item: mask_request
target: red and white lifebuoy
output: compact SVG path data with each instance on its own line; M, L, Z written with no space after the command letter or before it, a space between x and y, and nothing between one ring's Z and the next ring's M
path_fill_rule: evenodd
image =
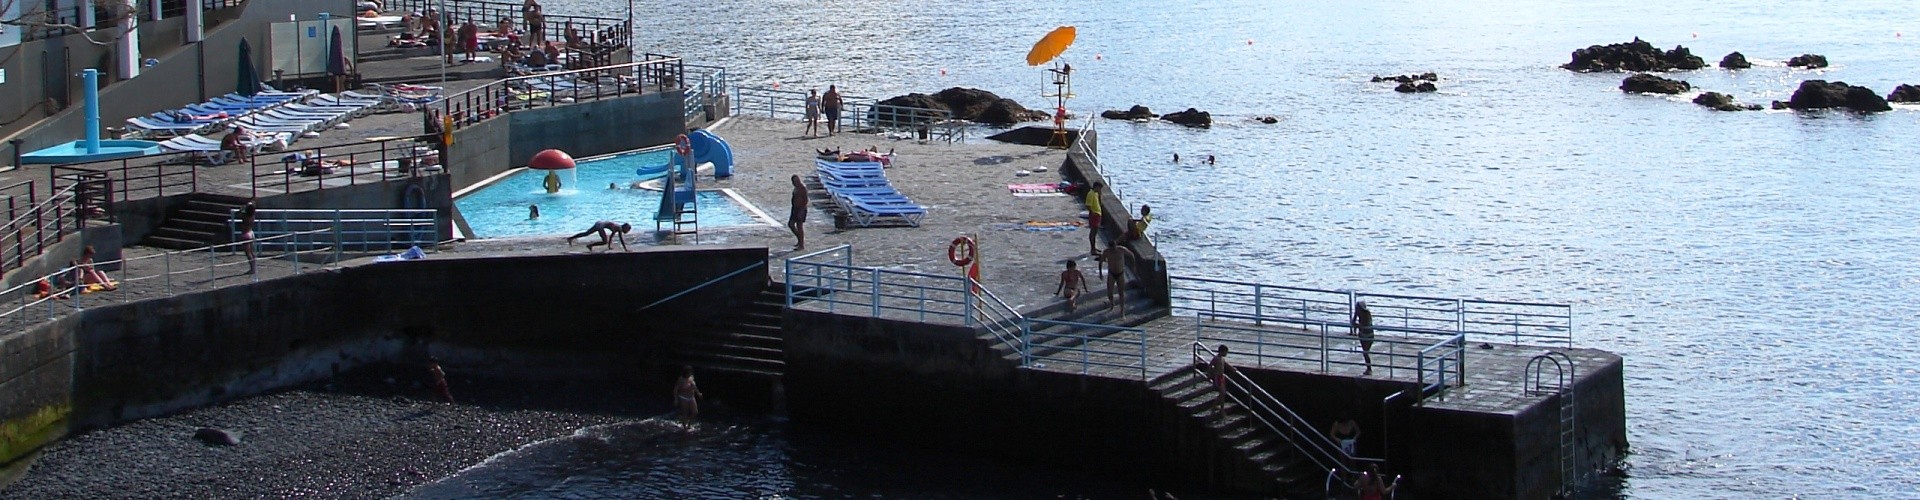
M978 249L976 244L972 238L962 236L954 239L950 244L948 251L948 255L950 262L957 266L964 267L972 264L977 256Z
M691 156L690 138L685 134L681 134L676 137L674 146L676 153L685 156Z

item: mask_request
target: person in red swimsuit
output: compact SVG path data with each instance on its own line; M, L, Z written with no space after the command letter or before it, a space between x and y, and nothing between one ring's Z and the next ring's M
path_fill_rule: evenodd
M1362 472L1359 478L1353 485L1360 500L1382 500L1398 486L1398 478L1391 484L1386 483L1376 464L1369 465L1369 470Z

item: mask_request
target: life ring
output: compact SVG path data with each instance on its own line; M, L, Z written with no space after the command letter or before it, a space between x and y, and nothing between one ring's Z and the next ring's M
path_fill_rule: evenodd
M688 136L684 134L679 134L676 139L674 148L677 153L684 156L690 156L692 151L690 144L690 140Z
M427 208L426 194L424 189L419 183L411 183L406 187L403 198L403 207L411 209L422 209Z
M974 241L970 238L962 236L954 239L950 244L948 251L948 255L950 262L957 266L965 267L974 262L974 259L977 254L977 247Z

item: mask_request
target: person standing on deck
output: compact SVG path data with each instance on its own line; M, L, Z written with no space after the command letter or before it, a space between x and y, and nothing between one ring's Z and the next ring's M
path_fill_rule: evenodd
M1373 317L1365 302L1361 301L1356 303L1351 323L1354 335L1360 338L1360 343L1366 368L1362 375L1370 375L1372 370L1370 351L1374 341Z
M793 188L791 199L790 215L787 225L791 232L796 236L797 241L794 251L804 250L805 246L804 223L807 217L809 201L809 194L799 174L791 175L791 181Z
M1126 275L1136 257L1130 249L1123 245L1114 244L1109 246L1101 256L1107 269L1105 280L1107 289L1108 307L1110 311L1117 303L1121 319L1127 315L1125 290L1127 283Z
M805 111L806 127L804 133L806 137L817 137L819 134L819 127L821 115L821 108L822 102L816 90L810 88L809 95L805 102Z
M257 273L255 247L255 234L254 230L257 213L257 205L252 201L248 201L239 212L239 220L235 226L240 234L240 243L248 261L249 269L248 273L253 274Z
M841 94L837 90L837 86L831 85L822 98L821 106L825 114L827 130L829 135L833 135L837 134L838 128L838 124L843 103Z
M1104 186L1103 182L1096 181L1089 186L1084 197L1084 203L1088 212L1089 243L1090 255L1096 257L1100 257L1101 253L1097 247L1103 213L1101 205L1101 192Z
M674 389L674 393L677 415L684 429L690 431L692 426L698 415L698 401L703 395L699 390L694 379L693 366L684 366L683 373L676 383Z
M1213 417L1217 419L1224 417L1224 409L1228 396L1226 388L1226 375L1231 368L1226 359L1230 349L1224 344L1219 344L1213 357L1207 365L1206 372L1209 380L1218 392Z

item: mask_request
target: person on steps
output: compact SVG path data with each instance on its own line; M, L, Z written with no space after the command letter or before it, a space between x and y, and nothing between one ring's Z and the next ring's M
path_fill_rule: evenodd
M605 245L610 251L613 240L617 239L624 250L630 250L623 236L632 230L630 224L603 220L597 222L587 230L567 238L569 245L580 238L596 234L600 237L600 242L590 242L586 248L591 252L595 246Z
M1109 246L1101 256L1107 270L1105 277L1106 289L1109 311L1117 304L1122 318L1127 315L1125 290L1127 283L1126 275L1136 257L1130 249L1123 245L1114 244Z
M1073 260L1068 260L1065 265L1067 269L1061 273L1059 283L1056 290L1056 295L1064 295L1066 299L1066 312L1073 312L1076 308L1077 297L1084 293L1089 291L1083 273L1077 269L1077 262Z
M698 401L703 395L699 390L695 381L693 367L685 366L682 374L673 388L675 400L677 417L684 430L690 431L698 415Z

